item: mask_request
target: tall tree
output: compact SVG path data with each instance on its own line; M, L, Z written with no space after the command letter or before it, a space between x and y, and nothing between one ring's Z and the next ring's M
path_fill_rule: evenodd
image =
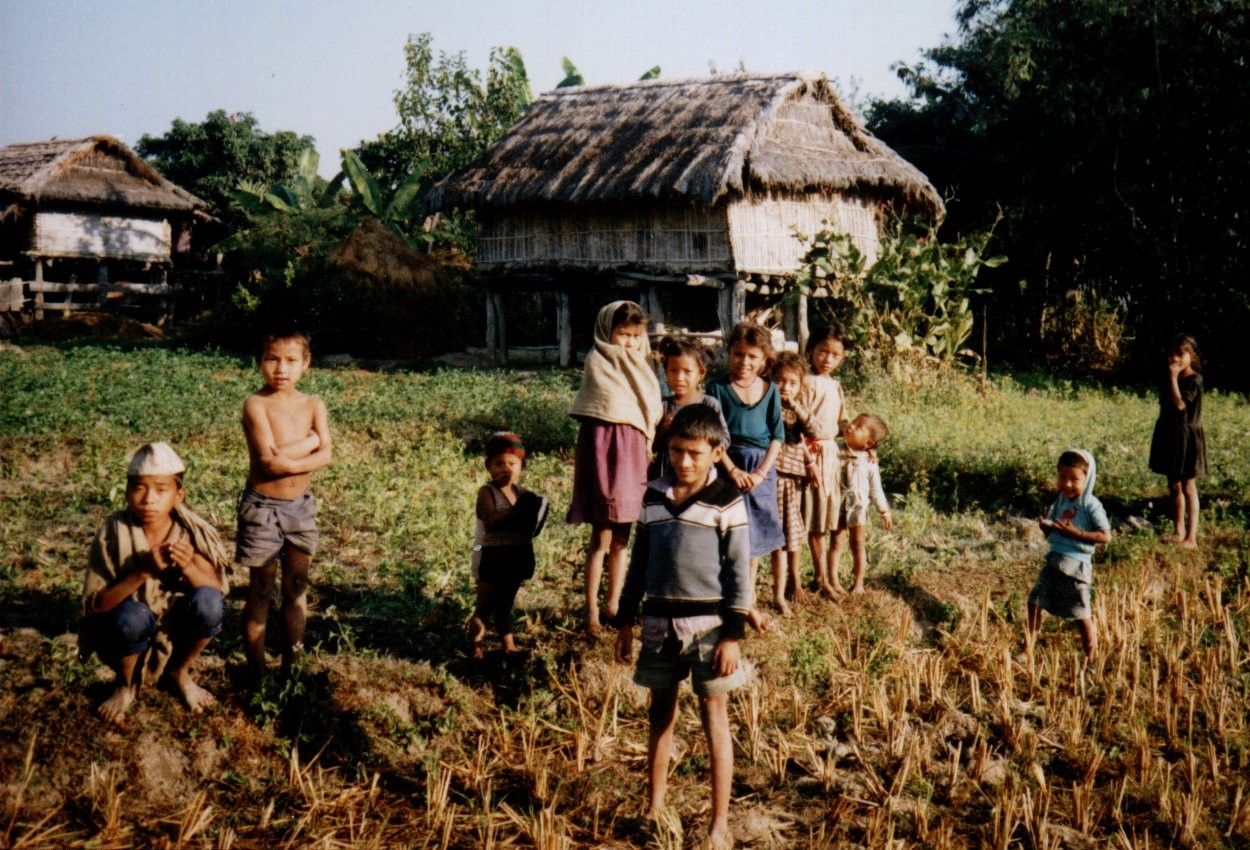
M1026 320L1007 325L1009 334L1039 338L1044 308L1071 306L1074 291L1118 306L1141 342L1153 345L1172 329L1184 324L1220 347L1235 326L1250 318L1250 305L1242 284L1247 272L1246 171L1239 162L1250 143L1250 115L1238 108L1250 81L1250 0L964 0L958 11L958 38L926 52L926 62L898 70L913 91L910 100L874 104L869 126L953 195L948 226L962 232L983 225L1003 210L999 249L1013 258L1008 275L999 277L998 298L1013 301L1012 315ZM1022 275L1027 309L1017 309Z
M167 132L161 136L143 135L135 147L136 151L168 179L210 203L218 216L228 216L233 192L240 180L268 184L285 180L298 173L302 153L314 145L313 137L288 131L268 133L261 130L255 117L249 113L228 114L225 110L214 110L200 124L176 118Z

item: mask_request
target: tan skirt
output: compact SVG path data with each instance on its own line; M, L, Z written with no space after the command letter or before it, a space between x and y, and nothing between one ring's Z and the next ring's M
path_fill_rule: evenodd
M820 488L807 487L804 492L803 503L803 512L808 535L824 534L837 530L841 504L841 476L837 442L832 439L818 441L820 451L815 458L817 475L820 483Z

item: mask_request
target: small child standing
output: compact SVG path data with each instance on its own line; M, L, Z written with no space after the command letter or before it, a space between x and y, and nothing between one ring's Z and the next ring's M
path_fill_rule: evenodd
M839 322L834 322L814 328L806 346L806 354L812 371L805 380L802 400L809 412L812 435L818 448L815 455L817 487L809 488L804 495L804 514L814 569L821 590L826 596L834 597L842 595L831 555L842 507L841 488L842 469L836 440L849 420L844 394L839 381L832 376L845 361L848 332Z
M581 422L575 450L573 492L566 522L592 525L585 570L586 631L593 635L600 631L598 596L605 560L608 566L607 616L615 616L626 569L627 547L631 524L638 519L646 483L650 445L662 414L659 384L648 356L650 352L645 314L635 302L616 301L600 309L596 321L593 346L586 358L582 383L569 414Z
M785 538L785 547L772 552L772 567L774 586L774 601L783 616L789 616L791 612L786 593L787 577L793 589L793 598L797 603L804 596L800 580L801 554L806 532L802 511L804 493L808 485L819 487L814 459L805 439L811 432L810 416L801 399L807 367L802 357L796 353L786 352L779 355L772 371L772 378L781 399L785 437L776 459L778 508Z
M95 651L116 675L114 692L96 711L106 721L121 726L145 676L169 682L192 714L215 702L212 694L190 679L190 667L222 627L229 558L213 526L183 505L185 464L165 442L147 443L132 456L127 472L126 509L108 516L93 538L84 580L79 655L85 661Z
M723 456L725 434L716 412L705 405L688 405L675 416L668 433L671 476L649 482L617 620L616 660L629 664L633 650L633 624L641 604L643 633L634 682L651 690L647 760L650 815L661 823L673 822L665 813L666 788L676 722L679 685L689 676L700 699L701 716L709 752L712 792L709 846L732 847L728 816L733 766L733 737L729 725L728 694L748 678L738 652L753 594L749 582L749 536L745 504L735 485L716 474L715 465Z
M290 325L264 335L256 360L264 382L263 388L244 400L242 422L249 453L249 473L238 503L237 520L236 561L250 570L248 597L244 609L244 640L250 675L258 682L266 670L265 637L269 606L280 563L281 569L282 615L286 642L283 653L283 668L288 671L303 648L310 568L318 538L315 503L309 489L312 472L330 464L332 455L327 409L321 398L301 393L296 387L311 363L310 342L304 333Z
M1097 642L1092 620L1090 588L1092 581L1092 556L1096 545L1110 542L1110 527L1103 505L1093 494L1096 475L1096 465L1092 454L1085 450L1071 449L1062 453L1057 463L1057 488L1059 493L1046 517L1039 519L1039 525L1049 542L1049 549L1043 566L1028 598L1028 627L1031 645L1040 630L1043 610L1055 615L1077 621L1087 663L1092 660Z
M881 417L864 412L845 426L843 433L845 449L842 453L843 474L841 483L842 505L829 562L831 583L836 594L844 593L838 576L841 554L849 538L853 562L852 595L863 594L867 557L868 508L870 503L878 509L886 531L892 529L892 520L887 499L883 490L875 451L888 437L888 428Z
M663 477L671 472L667 455L667 430L677 411L690 404L701 403L712 407L724 421L719 402L703 391L703 382L706 375L709 351L694 339L687 337L664 337L657 346L665 372L665 378L670 394L663 399L663 416L657 429L653 447L655 458L651 478Z
M1195 480L1206 473L1206 445L1202 419L1203 380L1200 371L1202 365L1196 342L1193 337L1182 334L1176 337L1167 351L1167 377L1159 388L1160 412L1154 429L1149 458L1149 469L1167 477L1174 523L1175 541L1186 548L1196 547L1199 501Z
M521 487L519 482L526 464L526 449L520 437L510 432L496 432L488 438L485 448L485 466L492 479L480 488L477 495L473 575L476 582L476 603L470 623L471 655L474 659L482 659L487 619L492 621L500 637L505 653L518 652L513 633L513 605L520 585L534 575L535 561L532 540L540 531L547 514L547 500Z
M767 378L774 355L769 331L756 324L747 322L735 326L728 340L729 373L711 382L707 391L720 403L729 430L730 446L724 456L723 465L743 494L749 518L752 598L758 569L758 559L786 545L778 511L775 462L785 436L779 395L775 386ZM756 613L753 622L764 622Z

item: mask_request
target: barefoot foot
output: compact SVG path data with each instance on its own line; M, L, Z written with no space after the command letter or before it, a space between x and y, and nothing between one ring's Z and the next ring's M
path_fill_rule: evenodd
M119 685L111 696L102 703L97 709L98 716L105 721L117 726L124 726L126 713L134 701L135 693L135 686Z
M200 714L207 707L217 702L213 694L193 681L187 678L184 684L180 685L179 692L186 707L193 714Z

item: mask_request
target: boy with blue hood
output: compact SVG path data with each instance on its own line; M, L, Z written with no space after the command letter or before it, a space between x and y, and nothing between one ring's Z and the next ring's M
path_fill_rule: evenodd
M1096 476L1096 465L1092 454L1083 449L1070 449L1062 452L1057 465L1057 486L1059 493L1046 517L1039 519L1039 525L1049 542L1049 549L1042 569L1028 598L1028 630L1034 639L1040 630L1043 609L1054 615L1078 621L1086 663L1092 660L1097 642L1092 620L1090 589L1092 578L1092 556L1096 545L1110 542L1110 526L1102 503L1092 495Z

